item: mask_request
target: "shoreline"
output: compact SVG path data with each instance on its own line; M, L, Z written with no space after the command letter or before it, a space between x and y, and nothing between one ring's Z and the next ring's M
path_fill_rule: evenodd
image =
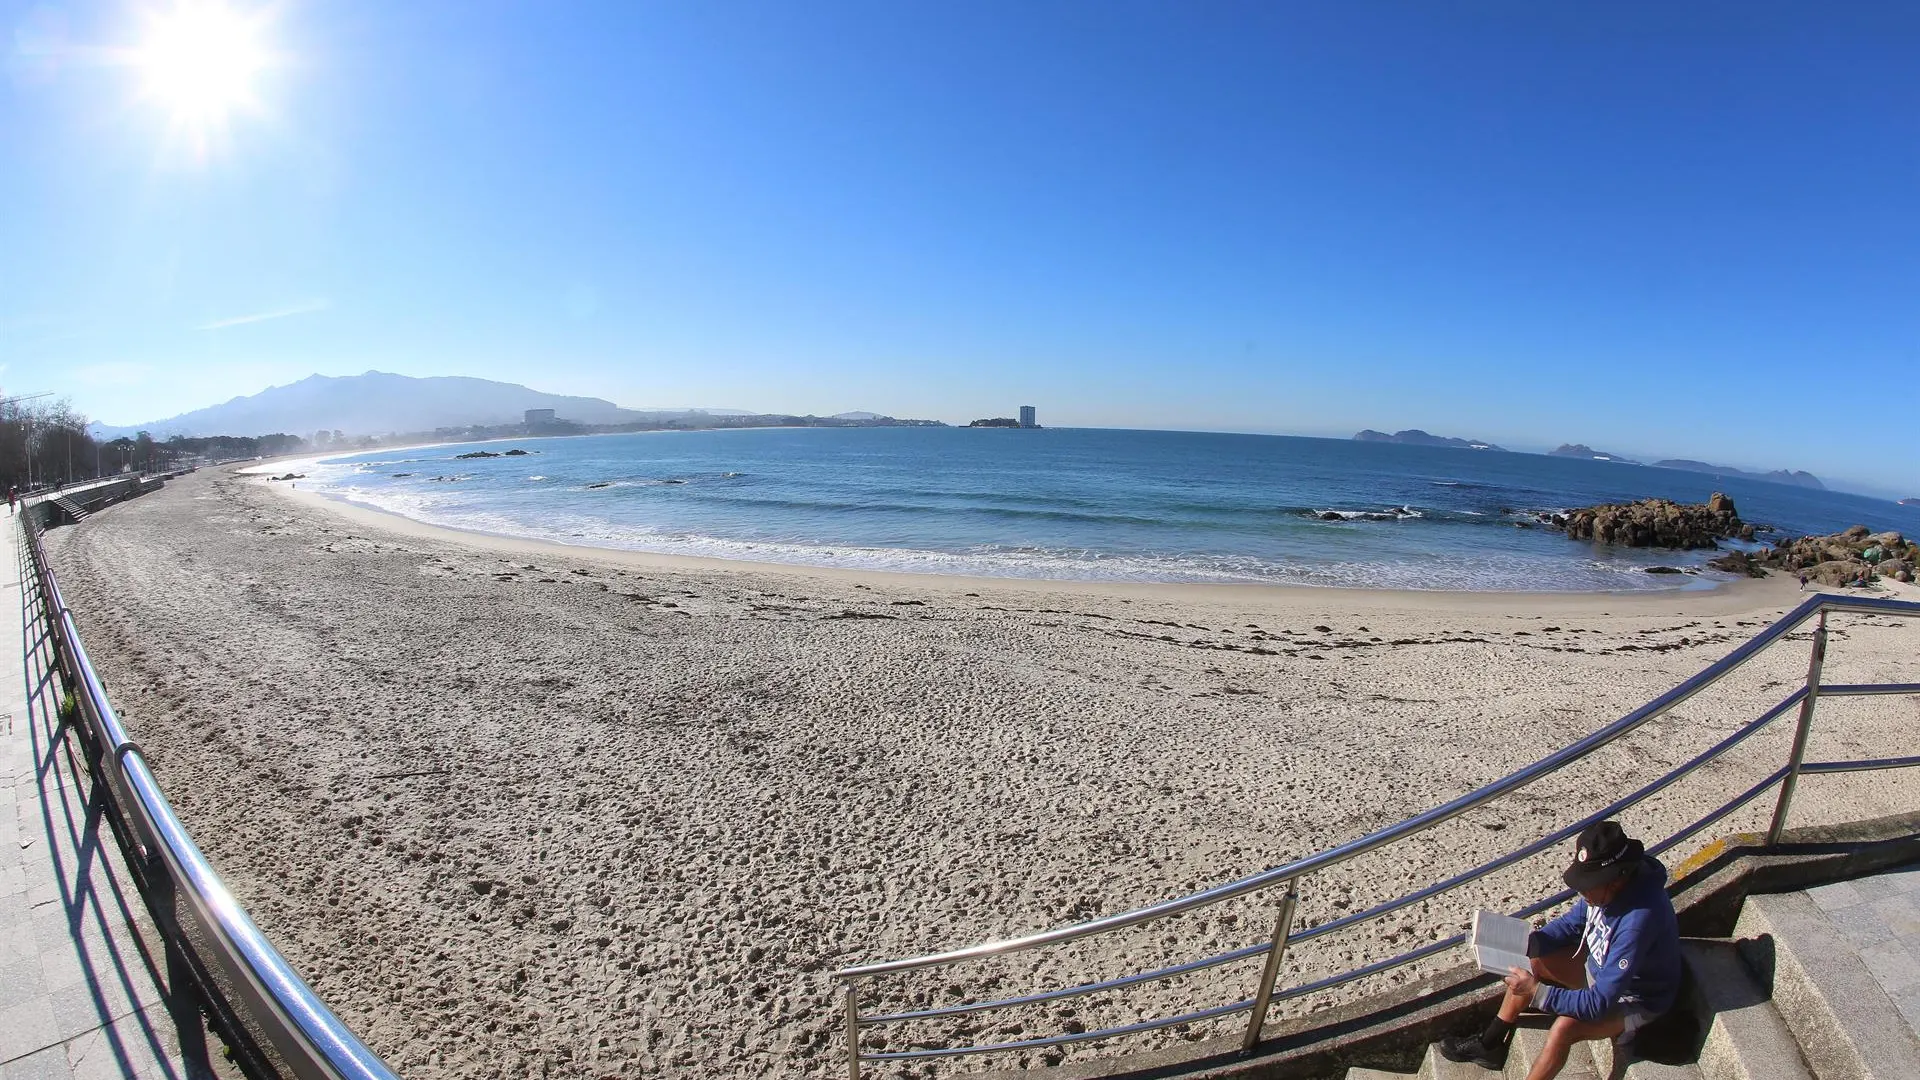
M503 553L560 554L630 567L690 571L739 571L845 583L898 584L939 592L1020 592L1106 598L1146 599L1259 609L1317 607L1376 611L1415 610L1528 614L1670 615L1687 616L1740 614L1795 603L1800 590L1786 577L1732 580L1710 588L1606 592L1413 590L1256 583L1124 582L932 574L667 554L516 537L436 525L327 494L301 489L245 469L234 469L232 475L257 481L283 497L367 527Z
M407 1077L657 1075L673 1080L845 1075L837 968L996 940L1147 905L1312 855L1475 790L1626 714L1727 654L1799 598L1794 589L1620 598L981 580L662 557L492 538L417 524L222 469L193 475L48 534L48 554L102 676L176 811L247 912L349 1027ZM1806 677L1808 646L1795 634L1723 683L1492 807L1445 821L1415 840L1317 872L1304 917L1332 919L1493 858L1609 802L1727 736ZM970 993L1085 982L1241 948L1272 923L1271 898L1243 897L1210 913L896 986L876 1009ZM1289 950L1289 977L1308 982L1455 932L1475 907L1504 908L1558 890L1562 853L1523 861L1399 915ZM1779 722L1738 744L1721 762L1620 815L1632 835L1667 837L1787 760L1793 727ZM1886 757L1911 740L1913 701L1876 696L1821 702L1808 760ZM1890 682L1912 677L1914 627L1864 614L1832 619L1831 682ZM1920 774L1809 776L1793 804L1797 826L1889 814L1920 799ZM1134 1020L1236 999L1253 974L1236 965L1136 987L1104 1009ZM1420 967L1370 977L1280 1011L1289 1017L1421 977ZM1097 1045L1002 1059L1007 1069L1108 1054ZM1770 799L1725 820L1716 834L1765 826ZM1744 615L1676 617L1676 605L1750 605ZM956 1034L941 1026L899 1036L935 1047ZM1165 1045L1175 1032L1126 1044L1129 1051Z

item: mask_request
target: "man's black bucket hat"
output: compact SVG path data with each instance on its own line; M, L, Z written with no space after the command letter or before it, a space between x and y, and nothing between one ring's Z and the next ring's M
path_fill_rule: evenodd
M1618 822L1607 820L1588 826L1579 836L1575 859L1562 876L1569 888L1582 892L1597 888L1631 872L1638 866L1644 853L1644 846L1641 841L1627 837Z

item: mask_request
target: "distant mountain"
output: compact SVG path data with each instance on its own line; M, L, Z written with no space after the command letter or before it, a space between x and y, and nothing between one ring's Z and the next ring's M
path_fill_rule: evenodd
M1548 452L1548 456L1567 457L1594 460L1600 460L1631 464L1640 464L1622 455L1594 450L1584 444L1563 444L1553 450Z
M1802 471L1777 470L1763 473L1746 471L1731 467L1686 459L1668 459L1655 462L1655 467L1756 479L1796 486L1825 490L1825 486L1815 475Z
M842 420L876 420L884 418L880 414L864 411L853 411L835 414L830 418Z
M558 420L587 424L614 424L641 421L648 415L601 399L543 393L520 385L468 377L418 378L372 371L352 377L317 376L173 417L122 428L95 426L96 437L112 438L147 430L156 437L228 435L251 436L280 432L302 434L325 428L355 435L429 431L443 427L520 423L528 409L553 409Z
M1365 429L1353 436L1353 440L1367 442L1384 442L1408 445L1461 448L1484 450L1504 450L1499 446L1480 440L1470 440L1436 436L1419 429L1402 430L1391 435L1370 429Z

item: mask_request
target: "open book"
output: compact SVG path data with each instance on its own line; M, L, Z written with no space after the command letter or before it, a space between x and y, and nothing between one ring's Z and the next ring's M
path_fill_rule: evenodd
M1479 910L1474 913L1468 936L1468 946L1474 952L1476 961L1483 970L1505 976L1511 968L1529 969L1526 947L1532 928L1530 922L1485 910Z

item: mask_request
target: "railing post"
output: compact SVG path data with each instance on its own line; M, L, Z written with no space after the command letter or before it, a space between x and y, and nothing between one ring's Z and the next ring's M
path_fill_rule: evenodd
M1242 1051L1251 1051L1257 1043L1268 1012L1276 979L1285 953L1298 898L1296 888L1299 878L1287 879L1284 886L1285 892L1277 919L1273 938L1263 968L1246 1031L1243 1036Z
M845 987L845 1017L846 1037L848 1045L848 1080L861 1080L859 1008L857 998L857 980L849 979Z
M1821 675L1827 643L1827 612L1823 609L1820 614L1813 640L1804 697L1802 701L1789 761L1766 841L1769 847L1777 844L1784 829L1790 805L1802 764L1812 718L1819 691Z

